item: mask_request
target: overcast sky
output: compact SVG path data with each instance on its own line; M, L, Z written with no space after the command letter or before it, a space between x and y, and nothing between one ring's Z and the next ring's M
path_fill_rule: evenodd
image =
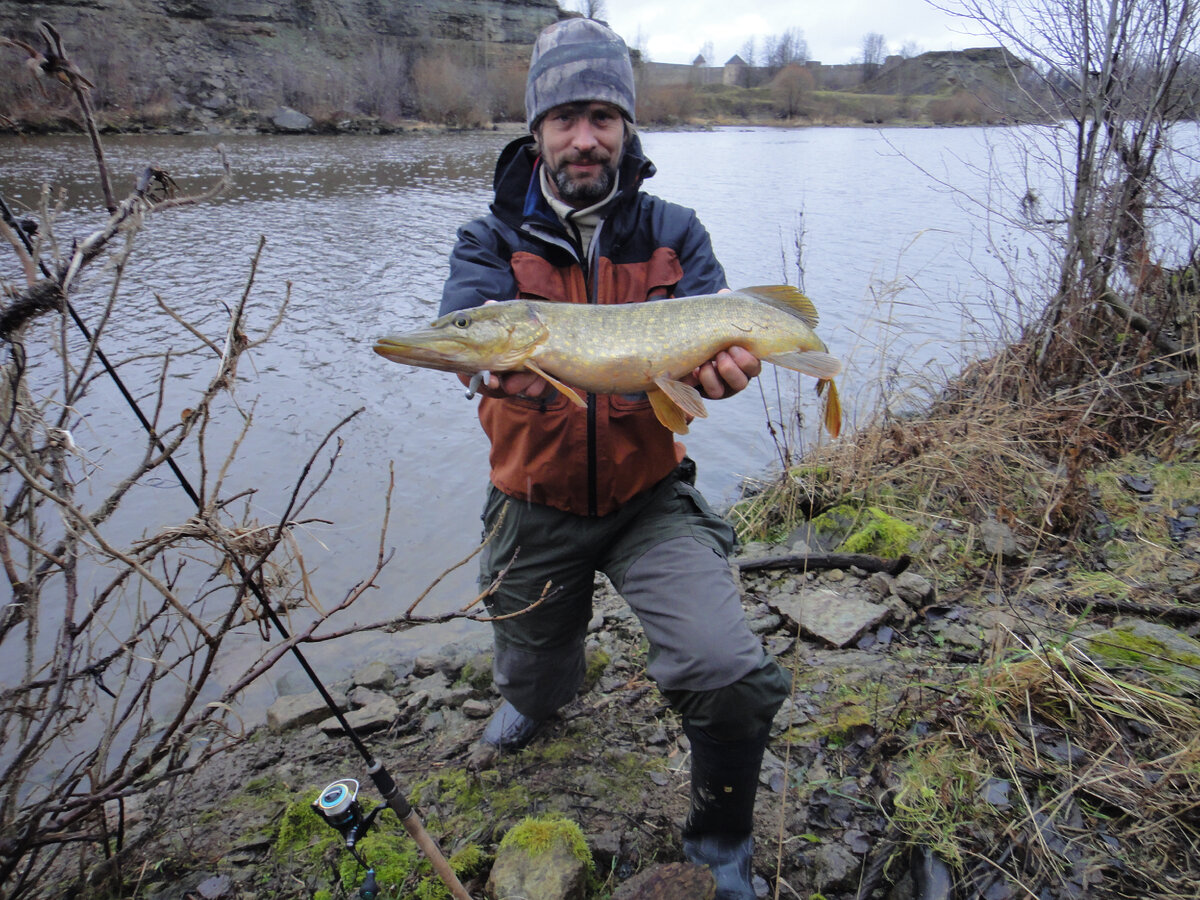
M760 53L765 37L796 28L801 30L809 48L809 58L828 64L848 63L861 54L862 36L870 31L884 35L890 53L898 52L904 43L913 42L922 50L959 50L981 46L995 46L995 41L966 33L969 23L936 10L923 0L794 0L605 0L607 22L632 46L642 45L654 62L691 63L706 42L712 41L715 58L708 62L722 64L741 49L752 36ZM578 8L578 4L563 0L563 8Z

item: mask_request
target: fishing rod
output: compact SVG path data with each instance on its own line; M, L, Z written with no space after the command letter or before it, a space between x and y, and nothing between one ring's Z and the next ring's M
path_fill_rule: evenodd
M455 900L472 900L439 848L426 831L419 817L383 764L375 758L353 728L297 644L292 644L289 649L365 763L367 772L385 803L364 817L357 799L358 782L346 778L325 788L313 806L325 821L341 833L348 849L368 873L359 895L369 899L376 895L374 872L353 846L367 831L382 808L391 808L432 866ZM61 292L61 302L102 365L156 447L166 453L164 444L115 369L100 349L90 330L74 308L65 292ZM290 634L271 605L260 584L252 578L243 561L234 554L229 554L243 583L255 597L269 621L285 642L291 639ZM202 514L204 505L190 481L171 456L164 458L182 489ZM26 231L13 215L4 198L0 196L0 216L19 237L32 257L34 249ZM55 277L40 258L37 264L46 278ZM349 793L348 782L354 783L354 794ZM340 784L345 792L336 789Z

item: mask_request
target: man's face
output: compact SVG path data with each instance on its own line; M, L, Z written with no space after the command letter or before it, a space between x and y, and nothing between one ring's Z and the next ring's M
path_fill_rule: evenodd
M612 189L624 149L625 121L616 107L602 102L581 102L560 105L551 109L543 118L535 133L543 161L559 199L578 209L585 208L606 197Z

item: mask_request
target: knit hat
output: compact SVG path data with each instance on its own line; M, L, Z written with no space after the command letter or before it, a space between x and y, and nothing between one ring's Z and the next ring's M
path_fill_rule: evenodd
M599 101L614 104L630 122L634 122L635 92L632 66L626 44L617 34L595 20L584 18L570 18L550 26L541 32L534 45L525 96L527 123L531 131L544 114L552 108L566 103Z

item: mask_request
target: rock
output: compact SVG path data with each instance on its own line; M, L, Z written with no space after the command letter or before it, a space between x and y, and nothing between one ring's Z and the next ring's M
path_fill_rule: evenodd
M1200 642L1166 625L1142 620L1134 620L1090 636L1082 641L1086 654L1099 664L1108 668L1139 670L1154 678L1157 687L1177 696L1200 696Z
M905 571L894 579L892 589L897 596L914 609L919 609L929 604L934 599L935 591L931 581L912 571Z
M461 710L466 717L472 719L481 719L489 717L492 712L492 705L484 700L468 699L462 705Z
M861 864L860 859L847 847L841 843L823 843L813 851L813 879L823 893L839 892L852 889L857 885Z
M387 694L374 690L359 686L352 689L347 696L351 706L355 708L362 708L379 702L388 698Z
M289 107L278 107L272 116L271 121L274 126L281 131L290 132L304 132L310 129L314 123L312 118Z
M844 596L833 591L820 589L806 592L796 599L778 598L773 601L774 610L793 623L795 627L840 649L854 642L862 633L879 624L889 616L888 607Z
M624 883L612 896L612 900L699 900L712 900L715 896L716 884L708 868L688 863L669 863L656 865L639 873Z
M498 898L537 898L541 900L585 900L588 875L588 864L579 857L569 838L554 832L528 842L519 839L509 840L513 833L530 825L530 819L510 831L501 844L487 882L487 895ZM578 827L564 820L560 822L535 822L534 827Z
M353 676L353 680L356 685L373 690L388 691L395 685L395 676L391 669L384 662L376 660L359 669Z
M987 552L1008 562L1020 562L1024 556L1011 529L1007 525L996 520L989 518L980 524L980 533L982 542Z
M319 722L330 714L330 710L320 693L314 690L308 693L282 697L275 701L268 710L266 718L269 730L275 733L281 733L288 730ZM339 710L346 710L349 705L345 694L337 690L329 692Z
M219 874L206 879L196 887L197 892L203 900L222 900L233 897L235 893L232 881L227 875Z
M389 727L399 716L400 711L397 703L389 697L384 698L361 708L346 713L345 718L351 729L358 734L366 734ZM320 722L320 728L326 735L338 735L344 733L341 725L334 716Z
M977 633L959 623L952 623L940 630L941 636L948 642L965 648L977 649L982 645Z

